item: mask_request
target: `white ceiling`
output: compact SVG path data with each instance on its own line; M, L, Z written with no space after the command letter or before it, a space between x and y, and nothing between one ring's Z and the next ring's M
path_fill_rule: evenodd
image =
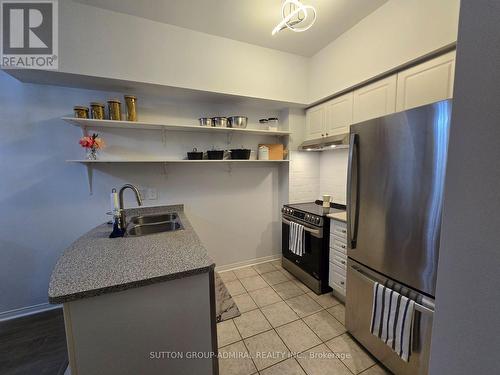
M305 56L311 56L389 0L303 0L304 3L315 7L318 13L317 20L313 27L306 32L298 33L285 30L272 37L270 32L281 19L281 0L127 0L76 0L82 3L178 26L210 34Z

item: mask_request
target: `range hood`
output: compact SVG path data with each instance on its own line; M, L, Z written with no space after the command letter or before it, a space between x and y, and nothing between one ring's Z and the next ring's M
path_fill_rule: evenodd
M336 135L320 138L303 142L299 147L299 151L324 151L336 149L349 148L349 133Z

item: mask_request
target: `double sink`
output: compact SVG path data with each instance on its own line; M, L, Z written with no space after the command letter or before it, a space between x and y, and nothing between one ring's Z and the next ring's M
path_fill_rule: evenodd
M128 226L127 227L126 235L132 237L137 237L151 234L155 234L165 232L170 232L184 229L177 213L167 213L165 214L144 215L132 217Z

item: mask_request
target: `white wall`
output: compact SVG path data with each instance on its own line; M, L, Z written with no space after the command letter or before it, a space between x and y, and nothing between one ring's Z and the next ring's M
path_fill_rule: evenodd
M293 151L291 154L291 159L289 171L289 199L290 203L312 202L317 199L321 199L324 194L330 195L335 203L346 204L346 198L347 171L348 155L348 150L343 149L333 151L315 152Z
M500 374L500 362L497 357L500 346L500 250L500 201L499 197L500 173L500 149L497 144L500 137L500 106L500 72L497 65L500 60L500 2L496 0L463 0L461 5L460 28L458 41L454 100L450 135L446 183L436 295L436 304L431 351L430 375L447 374L463 375L474 374Z
M340 149L338 150L321 152L319 161L320 165L320 180L319 193L320 197L325 194L332 196L332 201L336 203L346 204L347 167L348 163L348 149Z
M184 203L188 217L217 264L221 265L280 253L280 207L283 200L279 182L288 169L274 166L234 166L230 169L225 165L168 165L165 176L162 166L103 165L94 172L94 194L89 196L86 171L82 165L64 163L66 159L79 159L84 155L77 143L81 134L80 129L61 121L60 117L71 113L74 105L121 95L121 93L109 93L20 83L5 73L0 71L0 101L2 105L0 148L0 205L0 313L46 302L48 282L53 266L63 250L78 237L93 227L109 219L104 213L108 210L110 189L127 182L158 189L160 199L144 203L148 205ZM274 142L275 138L253 136L245 139L235 136L230 145L225 145L226 137L221 135L185 133L169 133L166 145L162 144L161 133L154 131L125 132L116 130L102 134L108 144L107 155L118 158L133 154L142 155L180 157L194 146L204 150L213 147L239 147L243 144L254 148L259 141ZM198 116L235 111L248 114L253 126L261 116L279 115L250 108L226 108L218 106L188 103L174 103L158 98L141 98L139 100L139 116L144 119L162 118L175 123L195 123ZM127 205L134 204L131 195L126 193Z
M309 103L315 102L367 80L450 44L456 42L459 7L459 0L391 0L353 27L312 57L310 62L309 93Z
M307 103L307 80L308 58L257 46L128 15L85 5L71 1L60 1L60 23L59 27L60 47L60 56L59 63L61 72L110 78L247 96L290 102Z

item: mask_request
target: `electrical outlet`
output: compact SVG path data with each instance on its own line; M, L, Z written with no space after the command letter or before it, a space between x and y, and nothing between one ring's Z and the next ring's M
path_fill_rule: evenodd
M157 189L153 188L148 188L147 191L147 199L150 200L157 200L158 198L158 194Z

